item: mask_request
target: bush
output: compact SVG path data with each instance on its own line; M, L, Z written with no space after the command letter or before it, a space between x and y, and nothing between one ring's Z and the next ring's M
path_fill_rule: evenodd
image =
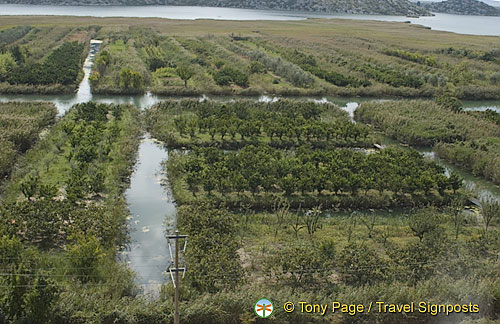
M216 83L221 86L225 86L229 85L233 83L242 87L248 87L249 83L248 76L242 72L234 68L228 67L223 67L220 71L215 72L213 76Z
M433 67L437 66L437 63L435 58L418 53L395 49L393 50L388 49L384 51L384 54L401 58L405 60L406 60Z
M187 279L192 287L201 292L215 292L236 287L243 278L243 270L239 261L239 257L236 252L238 245L236 238L236 222L232 215L222 206L216 206L209 203L202 203L202 204L187 206L181 206L178 211L178 226L180 230L189 235L189 241L190 247L186 255L187 262L190 266Z
M485 138L483 139L463 142L451 143L438 143L435 147L435 151L437 155L453 163L461 166L468 170L477 176L481 176L492 181L497 184L500 184L500 139L496 138Z
M471 140L485 137L500 136L500 128L496 125L488 121L476 118L467 114L459 113L454 113L430 101L395 101L391 102L371 102L361 104L355 113L356 118L360 121L371 124L381 129L389 136L412 145L421 146L431 146L439 142L450 143L466 140Z

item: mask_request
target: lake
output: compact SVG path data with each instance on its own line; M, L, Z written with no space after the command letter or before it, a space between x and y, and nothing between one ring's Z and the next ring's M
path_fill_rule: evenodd
M433 17L410 18L403 16L364 15L342 14L332 14L290 11L225 8L178 6L63 6L29 5L0 4L0 15L53 15L76 16L109 17L139 17L144 18L148 17L191 20L198 19L241 20L301 20L309 18L331 18L346 19L392 21L400 22L409 21L414 24L418 24L429 27L435 30L447 31L464 34L500 36L500 17L466 16L443 14L437 14Z

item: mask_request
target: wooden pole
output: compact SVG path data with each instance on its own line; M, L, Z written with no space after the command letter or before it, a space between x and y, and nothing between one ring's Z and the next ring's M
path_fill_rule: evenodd
M179 291L180 283L179 278L180 280L179 273L179 233L178 229L175 233L175 269L176 267L175 276L175 299L174 303L175 303L174 324L179 324Z

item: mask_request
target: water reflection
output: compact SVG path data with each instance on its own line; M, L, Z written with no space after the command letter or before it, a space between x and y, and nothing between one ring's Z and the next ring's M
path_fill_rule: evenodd
M275 10L264 10L185 6L73 6L6 4L0 4L0 11L2 15L52 15L75 16L108 17L142 17L178 19L188 20L203 19L228 20L265 20L284 21L302 20L310 18L328 18L356 20L370 20L396 22L408 22L412 24L425 26L432 29L472 35L500 35L500 19L496 17L456 15L436 13L435 16L419 17L355 14L331 13Z
M137 282L146 292L156 291L166 277L165 272L170 262L170 257L165 236L167 227L172 227L175 221L176 208L174 203L161 183L164 176L161 170L161 162L168 158L168 152L148 137L141 142L136 169L131 179L130 187L125 194L131 214L129 221L129 227L131 231L131 243L129 251L123 252L123 257L128 263L131 269L138 274Z

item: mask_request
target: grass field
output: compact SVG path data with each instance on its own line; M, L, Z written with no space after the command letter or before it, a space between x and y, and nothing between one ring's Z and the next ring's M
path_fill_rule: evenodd
M266 93L281 95L345 95L378 96L431 97L441 88L452 88L461 99L498 99L500 84L500 62L497 37L459 35L446 32L433 31L414 25L384 22L316 19L288 22L212 21L208 20L186 21L162 19L119 18L15 17L4 17L0 25L4 29L22 24L34 26L40 30L38 39L54 35L58 29L71 28L63 38L87 38L91 36L105 40L103 50L110 54L107 61L96 72L93 85L98 93L139 93L149 90L159 94L178 95L220 94L255 95ZM177 69L182 66L188 66L193 70L186 87ZM34 52L42 53L46 44L30 42ZM24 38L29 39L31 32Z
M129 243L127 220L130 215L124 193L129 184L142 132L147 131L169 149L169 160L163 163L176 207L176 229L190 237L182 262L188 269L181 285L181 323L198 324L326 324L330 323L351 324L498 324L500 320L500 203L482 198L481 208L471 207L469 200L474 194L463 187L461 178L415 150L399 146L366 151L378 138L367 122L398 140L417 145L437 144L437 151L481 173L498 175L498 165L485 163L498 157L498 116L451 111L431 101L368 102L361 106L356 124L338 106L286 99L271 103L237 100L228 103L194 100L164 101L143 112L132 105L76 104L38 139L41 129L52 124L56 112L39 117L37 107L24 107L32 116L23 116L21 108L9 103L6 116L0 114L3 136L9 136L28 123L35 139L10 171L13 159L8 155L3 166L11 175L3 185L0 215L0 324L111 324L173 324L173 288L167 280L156 297L140 296L132 271L116 257ZM15 55L42 70L57 47L75 55L79 41L104 40L90 79L94 93L129 94L153 93L179 95L219 94L336 95L430 97L444 93L451 98L498 98L500 65L498 37L467 36L435 31L402 23L316 19L289 22L249 21L181 21L164 19L6 16L0 22L1 73L25 63L13 62ZM449 315L430 311L398 312L328 313L324 316L300 311L300 301L317 304L367 304L379 301L396 304L421 303L460 305L462 312ZM75 87L70 81L68 87L17 85L2 82L0 92L52 92ZM277 311L269 318L261 321L252 308L261 297L271 298ZM296 312L283 311L284 302L295 302ZM139 177L138 181L158 181Z

